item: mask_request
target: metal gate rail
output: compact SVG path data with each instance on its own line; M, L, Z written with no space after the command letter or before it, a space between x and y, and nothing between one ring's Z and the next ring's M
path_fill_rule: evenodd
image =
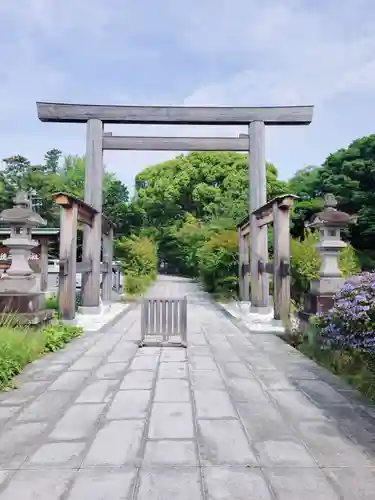
M141 345L178 345L187 346L187 297L182 298L143 298L141 304Z

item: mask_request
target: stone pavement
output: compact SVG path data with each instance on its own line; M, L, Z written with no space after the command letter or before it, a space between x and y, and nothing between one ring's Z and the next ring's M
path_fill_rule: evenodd
M0 500L172 500L302 500L370 500L375 498L375 412L342 383L273 335L250 334L236 326L193 284L178 278L161 278L151 292L155 295L190 295L188 348L137 348L140 332L140 310L136 307L106 333L90 333L70 344L66 349L39 360L28 367L20 378L20 389L0 395Z

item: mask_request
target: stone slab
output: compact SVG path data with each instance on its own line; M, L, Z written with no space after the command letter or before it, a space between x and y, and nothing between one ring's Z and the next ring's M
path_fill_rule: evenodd
M0 435L0 467L7 469L17 468L34 449L36 444L46 430L48 424L39 422L32 422L28 423L22 423L14 424Z
M76 401L76 403L106 403L112 400L118 386L118 380L99 380L91 383L81 392Z
M241 467L205 467L203 473L209 500L243 500L247 499L266 500L273 500L273 497L260 470Z
M321 470L317 468L310 468L306 469L300 468L275 468L265 470L265 474L268 478L272 487L276 492L278 500L340 500L340 497ZM360 500L356 497L351 500Z
M156 372L140 370L129 370L126 374L120 386L120 390L133 390L137 389L140 390L144 390L151 389L156 375Z
M99 379L121 380L129 365L127 362L119 363L106 363L103 365L96 371L95 376Z
M35 401L23 410L18 417L17 421L43 421L56 418L62 410L68 403L71 396L69 392L47 391L34 400Z
M252 465L256 464L256 458L248 443L246 435L241 426L239 420L201 420L198 422L199 430L199 446L201 461L204 465Z
M233 400L237 402L243 402L262 403L266 404L270 401L269 398L260 385L257 381L253 379L237 378L231 378L226 381L230 393Z
M197 417L198 419L207 418L223 418L221 419L230 418L238 418L234 408L226 391L214 390L194 390L194 396L196 405Z
M294 439L297 435L296 431L290 426L288 420L283 418L281 414L276 407L268 403L264 404L252 403L237 403L237 407L242 422L251 441L264 441L268 439Z
M74 470L53 470L43 471L42 475L40 470L30 471L23 470L16 473L0 496L1 500L13 500L17 499L28 500L48 500L60 498L67 489L70 481L74 474Z
M146 466L157 465L197 465L196 443L194 441L162 440L156 441L147 441L144 458L144 463Z
M78 473L67 500L131 500L136 474L136 469L121 469L121 470L102 468L97 468L92 470L86 469L81 469Z
M306 449L301 442L281 440L268 440L260 442L255 442L254 447L258 453L259 457L259 461L262 466L307 467L316 467L317 464L310 453Z
M191 384L194 389L205 390L225 390L225 386L223 381L218 371L204 370L195 370L191 372Z
M199 471L196 467L191 469L186 467L180 468L153 470L142 469L140 475L140 482L137 500L150 500L151 498L165 500L203 500L202 490Z
M70 371L87 371L95 369L103 360L102 356L89 356L83 355L74 363L70 367Z
M151 391L147 390L128 390L126 391L119 391L115 396L106 416L107 419L144 419L147 417L148 409L151 397Z
M76 404L71 406L61 419L58 422L50 434L50 438L54 440L74 440L87 438L93 430L105 407L105 404Z
M132 370L156 370L159 360L159 356L135 356L130 366L131 371Z
M169 349L163 349L160 360L161 359L162 362L176 362L185 361L187 358L186 348L180 348L176 349L172 348L167 348Z
M187 368L187 362L161 362L159 366L159 370L158 374L159 378L175 378L180 379L187 378L188 373Z
M149 434L149 438L154 439L190 439L194 438L194 434L192 412L192 408L190 403L178 403L173 402L169 403L154 403L152 409L150 420Z
M154 399L155 402L190 402L190 394L189 385L187 381L182 379L160 379L157 381Z
M90 375L90 371L68 371L60 375L56 380L49 388L50 391L56 390L57 391L75 391L79 389L79 388Z
M97 433L93 443L83 463L83 467L92 466L121 466L127 464L132 464L136 463L139 457L139 453L144 426L144 421L138 420L124 420L122 421L110 421L103 426Z
M43 468L41 469L50 468L67 468L71 469L79 466L82 459L82 454L86 446L86 443L78 442L58 442L54 443L46 443L41 446L22 467L25 468Z
M216 364L214 360L211 356L198 356L190 355L189 358L189 362L193 370L216 370L217 368Z

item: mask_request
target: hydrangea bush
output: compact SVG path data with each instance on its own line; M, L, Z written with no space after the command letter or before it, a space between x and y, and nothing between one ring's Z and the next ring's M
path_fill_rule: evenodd
M334 307L327 313L320 316L318 320L321 331L320 335L324 345L336 349L347 349L359 351L365 353L375 353L375 273L366 272L359 275L348 278L342 288L335 297Z

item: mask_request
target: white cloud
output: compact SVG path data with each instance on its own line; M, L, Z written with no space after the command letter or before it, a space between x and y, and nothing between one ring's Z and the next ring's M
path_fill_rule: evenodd
M372 0L333 0L326 2L303 0L268 0L264 2L253 0L192 0L187 3L174 0L149 1L111 0L4 0L0 3L0 112L1 157L19 152L35 161L40 160L49 147L59 147L67 152L84 153L84 127L38 123L34 101L41 100L147 104L161 94L171 103L193 105L263 105L316 104L313 124L309 127L274 129L267 131L267 157L279 166L284 177L303 164L323 161L326 154L357 136L372 132L372 120L367 109L375 106L375 5ZM105 154L106 163L127 182L144 166L174 156L167 153L140 152L116 153ZM241 129L192 127L121 127L121 133L163 135L236 135ZM188 95L181 91L184 77L171 70L171 60L182 62L197 82ZM161 81L164 89L156 88L156 81ZM137 78L133 71L148 75Z

